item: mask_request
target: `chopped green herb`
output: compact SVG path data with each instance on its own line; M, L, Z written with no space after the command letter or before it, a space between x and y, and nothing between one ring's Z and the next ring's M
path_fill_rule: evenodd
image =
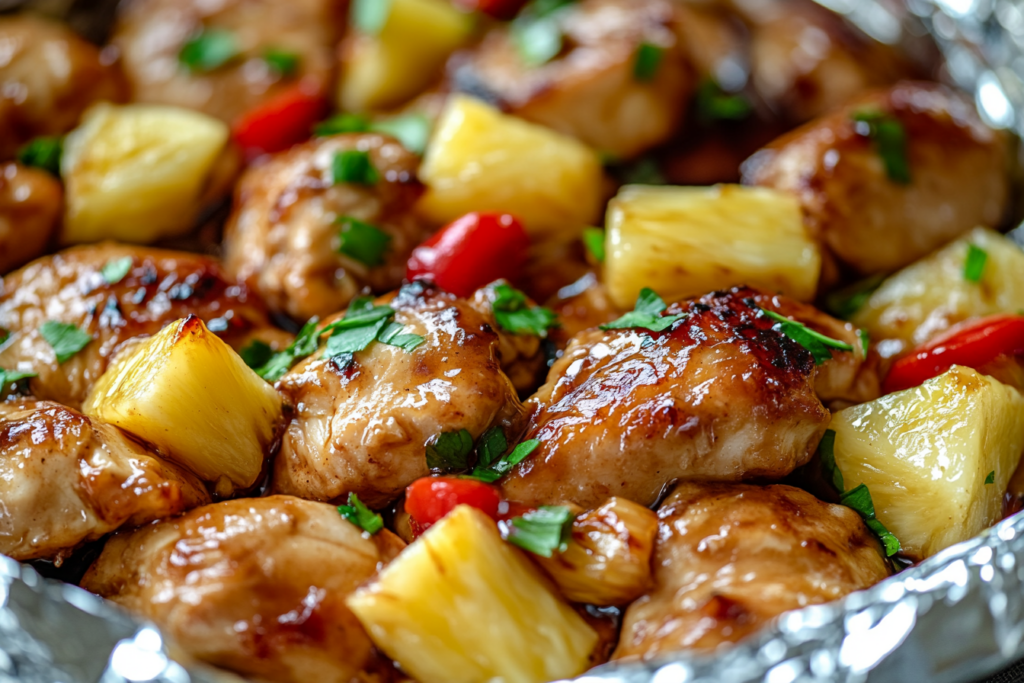
M989 485L994 483L995 481L995 472L993 469L987 476L984 482L985 485Z
M263 365L254 371L269 382L274 382L281 378L297 361L312 354L318 347L320 334L316 329L319 322L318 317L313 317L303 326L293 342L284 351L276 353Z
M299 54L290 51L274 48L269 48L263 52L263 59L270 69L283 77L289 77L295 74L299 66L300 60Z
M494 462L502 457L508 447L507 439L502 429L496 426L491 428L482 435L478 443L477 450L478 457L477 468L485 468L489 466Z
M226 64L236 58L240 53L238 42L234 34L229 31L218 29L206 29L195 35L183 45L179 54L179 62L193 72L207 72L212 71Z
M439 434L426 444L426 459L428 467L432 470L438 470L444 472L454 472L469 469L469 456L473 449L473 440L471 435L467 430L463 429L456 432L443 432Z
M979 283L982 278L988 257L987 252L973 244L969 244L963 272L964 279L970 282Z
M325 359L332 359L338 356L355 353L366 349L378 336L388 321L385 316L375 321L369 321L365 324L357 327L352 327L345 329L334 329L329 337L324 351L321 357Z
M893 116L877 111L862 111L853 113L852 118L855 123L857 133L873 140L876 149L883 162L888 178L896 183L908 184L911 180L907 151L907 142L905 130L901 122Z
M370 224L348 216L341 216L337 222L341 225L339 251L344 254L368 266L378 266L384 263L384 255L391 241L392 237L378 228Z
M332 162L332 180L333 184L345 183L358 184L371 186L376 184L380 179L379 174L375 168L368 152L357 150L345 150L335 153Z
M40 136L33 139L24 145L18 150L17 159L23 165L42 169L59 178L63 146L63 137Z
M567 506L542 506L536 510L528 512L511 520L511 529L507 541L538 556L551 557L555 550L564 551L571 536L571 528L575 517Z
M603 263L605 259L605 231L599 228L588 227L584 229L582 237L585 248L595 261L599 263Z
M370 129L374 132L389 135L395 138L409 151L418 155L423 155L426 149L432 126L429 118L421 114L413 113L396 117L373 123Z
M656 45L646 42L642 42L638 47L634 63L634 79L639 82L650 82L656 76L664 56L664 49Z
M626 314L614 321L600 326L603 330L638 328L642 328L654 331L662 331L668 328L676 322L685 318L686 314L664 316L660 315L667 307L664 301L652 290L648 288L643 288L640 293L633 311Z
M699 86L695 98L696 117L702 122L709 123L716 121L739 121L747 119L753 111L753 107L748 99L742 94L725 92L714 79L707 79Z
M274 353L270 345L260 340L253 340L239 351L239 355L248 367L255 369L260 368L268 363L274 355Z
M132 256L125 256L125 257L108 261L101 270L101 274L106 282L111 285L119 283L130 271L134 262Z
M425 338L417 334L407 333L403 333L404 327L401 323L391 322L378 335L377 340L385 344L401 348L407 352L411 352L417 348L425 342Z
M870 335L868 331L864 329L857 329L857 335L861 342L861 345L865 356L867 356L870 348Z
M367 35L378 35L386 23L391 10L391 0L352 0L350 20L353 26L360 32Z
M9 385L29 378L36 377L38 373L13 370L6 370L0 367L0 393Z
M64 363L80 351L93 340L93 336L72 324L49 320L43 323L39 328L41 335L53 349L59 364Z
M325 136L338 134L366 132L370 130L371 123L368 117L360 114L344 113L327 119L315 125L313 131L316 136Z
M524 64L530 67L540 66L548 62L561 52L563 45L563 34L560 22L560 14L572 4L574 0L534 0L523 9L512 23L511 30L511 37Z
M513 467L521 462L533 452L540 444L539 439L530 439L519 444L506 456L486 464L479 463L468 477L489 483L493 483L509 472ZM489 451L490 456L494 451Z
M885 279L884 275L880 274L858 282L829 294L825 297L825 309L837 317L847 320L851 318L865 305L872 295L880 286Z
M537 306L527 307L526 295L506 284L501 284L494 287L495 299L492 305L496 321L501 328L514 334L532 334L546 339L549 329L557 325L557 315L549 309Z
M383 528L384 524L381 515L374 512L361 502L355 493L350 493L347 500L348 505L341 505L337 507L338 512L346 519L364 531L371 535L375 534Z
M820 365L833 357L830 348L845 351L854 351L853 345L830 338L809 328L803 324L789 319L777 313L764 309L760 309L764 314L776 322L780 332L805 348L812 354L816 365Z
M852 490L842 494L840 500L841 504L848 506L860 514L866 525L879 539L884 547L886 556L890 557L898 552L901 547L899 541L876 517L872 499L867 486L862 483Z
M829 480L840 494L845 490L844 482L842 474L835 462L834 448L836 436L836 432L828 428L822 438L818 448L823 468L825 473Z

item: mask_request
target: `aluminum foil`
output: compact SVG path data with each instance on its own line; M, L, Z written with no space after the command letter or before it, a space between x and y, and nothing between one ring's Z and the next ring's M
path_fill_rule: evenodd
M1024 516L1024 512L875 586L836 602L787 613L756 635L715 656L675 656L643 663L606 664L577 679L574 683L747 683L841 682L902 683L926 680L940 683L977 680L1024 657ZM80 588L43 578L31 568L0 555L0 683L239 683L239 677L186 660L155 628ZM818 0L882 42L909 44L929 35L945 55L944 77L974 96L981 116L993 127L1012 129L1024 138L1024 0ZM87 17L73 15L83 7L73 0L45 0L86 33L93 33ZM0 0L0 9L21 5L23 0Z

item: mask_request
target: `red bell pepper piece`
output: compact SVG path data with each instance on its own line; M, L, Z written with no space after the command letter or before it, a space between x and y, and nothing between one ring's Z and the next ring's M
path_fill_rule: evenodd
M326 98L320 85L308 82L300 82L269 99L238 118L233 127L233 138L244 151L248 161L263 154L280 152L309 137L313 125L324 117L328 107Z
M501 20L508 20L513 18L526 3L526 0L457 0L457 4L467 10L480 12Z
M476 480L445 477L425 477L417 480L406 488L405 510L410 514L414 534L418 535L440 520L458 505L463 504L479 509L495 520L499 519L499 508L502 502L501 497L495 488L487 484Z

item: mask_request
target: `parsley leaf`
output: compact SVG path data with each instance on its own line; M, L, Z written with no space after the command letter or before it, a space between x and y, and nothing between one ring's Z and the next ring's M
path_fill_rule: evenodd
M557 325L557 315L552 311L544 307L528 307L525 294L504 283L498 285L494 288L495 296L492 306L496 321L500 327L514 334L532 334L542 338L547 338L548 330Z
M332 182L336 184L343 183L358 184L370 186L374 185L379 181L380 177L372 162L368 152L350 149L337 152L333 155L331 168L332 174Z
M37 373L29 371L7 370L0 368L0 392L2 392L4 388L13 383L19 382L19 381L37 376Z
M695 98L696 117L705 124L717 121L739 121L747 119L753 113L753 107L749 100L742 94L725 92L714 79L706 79L698 88Z
M563 34L560 22L560 15L572 4L574 0L534 0L523 9L511 24L511 37L523 63L530 67L540 66L548 62L561 52L563 45Z
M583 230L582 240L587 251L596 262L603 263L606 257L605 246L605 231L599 228L592 227L588 227Z
M101 270L101 274L106 282L111 285L119 283L130 271L134 262L132 256L126 256L121 258L108 261Z
M212 71L226 64L236 58L240 53L238 42L234 34L229 31L218 29L204 29L185 43L179 53L179 62L193 72L207 72Z
M392 136L398 140L406 149L415 154L422 156L425 152L430 135L432 126L430 120L425 116L416 112L373 123L370 127L371 131Z
M41 136L33 139L24 145L18 150L17 159L23 165L42 169L55 176L60 177L60 168L63 151L63 138L58 136Z
M337 507L338 512L346 519L364 531L371 535L375 534L382 529L384 525L382 517L368 508L365 504L361 502L355 493L349 493L347 501L348 505L341 505Z
M668 328L676 322L685 318L686 314L664 316L660 315L667 307L664 301L652 290L648 288L643 288L640 293L633 311L626 314L614 321L600 326L602 330L637 328L642 328L654 331L662 331Z
M984 484L987 485L993 484L995 481L995 472L993 469L986 477Z
M259 368L269 362L274 355L272 348L267 343L257 339L253 340L239 351L240 356L247 366L254 369Z
M805 348L812 354L816 365L820 365L832 358L831 348L844 351L854 351L853 346L845 342L833 339L811 329L801 323L789 319L775 312L764 309L760 309L764 314L776 322L780 332Z
M836 437L836 431L828 429L823 436L819 445L819 452L822 465L827 476L838 492L842 493L845 489L843 477L841 472L835 462L834 446Z
M64 363L80 351L93 340L93 336L72 324L49 320L43 323L39 328L41 335L53 349L59 364Z
M963 272L964 279L970 282L979 283L982 278L988 257L987 251L973 244L969 244Z
M269 68L281 76L286 78L294 75L298 68L300 61L300 57L297 53L281 49L273 48L267 48L263 54L263 59Z
M868 331L864 329L857 329L857 335L860 340L864 355L867 356L870 348L870 335Z
M391 10L391 0L352 0L350 19L353 26L360 32L367 35L376 35L380 33L387 21Z
M478 458L477 467L487 467L493 462L502 457L508 447L508 443L503 430L496 426L491 428L482 435L478 443L477 450Z
M852 490L841 494L840 502L858 512L870 530L876 534L885 548L886 557L890 557L900 551L900 542L876 517L872 499L867 486L863 482Z
M555 550L563 551L568 548L574 516L568 507L560 506L541 506L536 510L528 512L511 520L511 528L507 541L538 556L551 557Z
M438 470L444 472L451 472L469 469L469 456L473 449L473 437L467 430L463 429L456 432L442 432L431 439L426 445L426 459L428 467L432 470Z
M351 354L366 349L372 342L376 340L378 335L387 323L387 318L383 317L376 321L370 321L361 326L344 329L334 329L327 341L326 347L321 357L325 359L331 359L346 354Z
M866 279L839 290L829 293L825 299L825 309L837 317L847 320L851 318L865 305L872 295L880 286L885 279L884 275L880 274Z
M651 82L656 76L664 56L664 49L656 45L646 42L642 42L638 48L635 57L633 75L635 80L639 82Z
M336 221L341 225L340 240L338 251L368 266L377 266L384 263L384 255L393 238L377 227L349 216L341 216Z
M485 457L492 458L492 461L484 462L484 453L480 452L480 462L467 477L479 480L488 483L493 483L509 472L513 467L521 462L533 452L540 444L539 439L530 439L519 444L507 455L493 462L495 451L491 449L498 445L495 438L495 443L488 447Z
M407 352L411 352L426 342L423 336L411 333L403 333L404 327L401 323L391 322L378 335L377 340L383 343L401 348Z
M893 116L877 111L863 111L852 114L856 132L860 135L871 138L884 165L888 179L900 184L910 184L911 177L907 155L907 143L906 134L901 122Z
M313 131L316 136L326 136L338 134L366 132L370 130L371 122L366 116L360 114L344 113L329 118L315 125Z
M274 382L281 378L299 359L307 357L315 351L318 346L320 333L315 330L320 320L314 316L303 326L293 342L283 351L275 354L264 364L255 370L260 376L269 382Z

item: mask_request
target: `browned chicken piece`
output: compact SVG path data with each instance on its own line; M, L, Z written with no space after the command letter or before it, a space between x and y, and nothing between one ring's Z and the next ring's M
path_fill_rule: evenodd
M831 601L879 582L890 574L879 544L853 509L821 502L803 490L781 484L762 487L742 484L681 483L659 509L660 526L654 557L654 588L627 609L614 659L647 658L678 651L710 651L720 645L739 641L785 611Z
M195 313L208 327L238 349L256 337L276 347L286 345L290 336L271 326L263 303L250 291L226 277L215 260L198 255L108 243L69 249L40 259L0 280L0 329L11 333L0 346L0 368L39 373L29 382L33 395L78 408L95 381L101 376L116 353L130 340L154 334L168 323ZM93 337L92 341L62 364L38 328L48 321L72 324ZM113 277L119 265L128 269L123 278L111 283L103 276L104 267L109 265L108 274Z
M52 402L20 401L0 404L0 500L0 552L19 560L42 558L54 559L59 563L78 546L124 526L134 527L209 503L211 498L200 482L184 470L160 459L154 452L111 425L95 421L71 409Z
M221 0L214 2L199 0L131 0L123 5L111 42L121 50L125 73L131 83L134 99L141 102L173 105L198 110L230 123L240 115L300 82L311 92L325 92L331 82L334 63L334 45L342 24L345 3L341 0ZM237 53L223 64L207 68L187 65L189 54L182 55L182 51L197 35L216 35ZM281 73L267 57L276 51L297 57L294 73Z
M47 172L12 162L0 165L0 274L4 274L44 254L60 223L63 192L61 183Z
M475 441L491 426L502 427L510 443L520 434L526 413L509 379L499 367L499 338L485 318L467 302L416 282L379 301L396 309L395 320L405 326L405 332L423 336L426 342L411 351L377 342L355 355L353 364L341 369L334 361L321 359L319 351L292 369L277 385L296 413L286 430L274 468L273 491L321 501L337 500L355 492L366 505L379 509L398 497L407 485L430 472L425 458L426 444L442 434L467 430Z
M559 327L552 332L552 338L559 348L565 348L574 336L584 331L612 321L621 316L623 312L618 310L608 295L606 287L592 270L575 282L560 289L548 305L558 316Z
M830 417L814 390L815 366L809 351L773 328L774 322L757 309L790 306L784 299L740 288L670 305L665 315L686 315L661 333L639 328L588 331L578 334L550 371L547 382L530 401L536 407L524 439L539 439L540 445L502 480L501 487L507 499L532 505L568 502L589 510L610 496L622 497L644 505L653 505L671 483L679 479L734 481L752 478L781 478L809 460L826 428Z
M272 308L304 320L314 315L325 316L343 309L366 285L380 294L395 288L405 275L405 265L411 251L430 234L411 209L423 190L415 175L420 160L390 137L372 134L318 137L246 170L237 188L233 212L226 228L224 244L226 270L261 294ZM340 251L346 217L369 224L389 237L381 263L368 263ZM380 179L372 185L333 182L332 163L337 153L353 150L367 152Z
M121 102L127 98L127 87L110 51L101 51L64 26L39 17L22 15L0 17L0 155L0 159L13 158L20 146L36 136L63 134L75 127L85 109L95 102L103 100Z
M541 337L527 332L514 333L502 328L496 319L492 305L496 299L495 286L508 283L503 280L499 280L486 287L477 290L469 301L470 306L485 317L488 324L498 337L497 354L501 369L508 377L517 391L522 395L534 392L542 382L546 369L545 355ZM535 307L536 303L527 298L526 306Z
M676 15L672 0L583 0L562 11L557 18L564 40L562 53L542 65L530 65L520 53L512 27L493 29L474 50L456 54L448 66L452 89L482 97L517 115L576 137L592 147L621 158L632 157L667 139L678 126L694 81L691 68L674 32ZM637 77L637 54L654 49L659 56L650 73Z
M972 104L946 87L931 83L906 82L866 97L830 115L810 123L776 140L745 163L744 182L794 193L800 201L808 227L837 260L862 275L893 271L918 259L978 225L1000 226L1008 209L1009 191L1007 139L981 123ZM910 182L905 184L890 178L876 142L868 134L868 124L853 119L858 114L879 114L897 120L905 133Z
M377 653L361 625L343 602L347 596L399 553L404 543L386 529L370 536L341 516L334 507L285 496L226 501L193 510L186 515L112 537L83 579L82 586L156 623L184 651L195 658L259 680L280 683L389 683L395 669Z

